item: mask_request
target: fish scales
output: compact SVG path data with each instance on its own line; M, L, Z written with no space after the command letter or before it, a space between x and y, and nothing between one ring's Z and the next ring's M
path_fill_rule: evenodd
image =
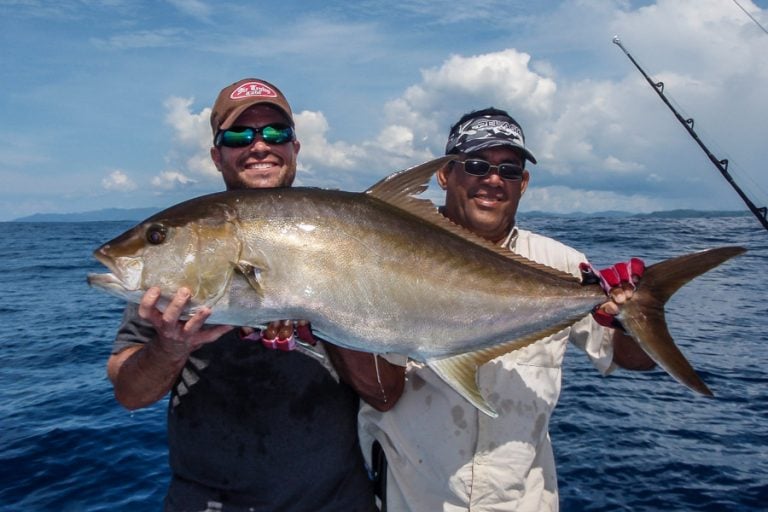
M313 328L339 345L378 352L396 352L422 360L464 352L535 332L563 319L583 316L591 306L605 299L601 291L534 270L442 230L427 229L419 218L386 208L380 201L352 193L293 188L276 195L264 190L243 191L235 195L226 192L227 199L235 205L238 230L244 242L241 257L263 269L262 302L256 317L252 301L240 301L249 291L245 282L233 287L226 312L214 312L211 322L262 324L281 315L312 320ZM481 338L476 337L479 327L487 333Z
M446 220L431 202L418 198L434 172L452 157L443 157L389 176L363 193L298 188L231 191L196 198L166 209L98 248L93 254L112 272L87 276L90 285L136 303L150 286L161 288L161 309L181 285L192 290L190 314L204 305L213 309L209 322L256 327L281 318L306 319L327 342L374 353L399 353L424 362L460 394L486 414L496 415L477 388L476 370L483 363L563 329L607 299L598 285L583 286L571 275L532 262L494 246ZM642 349L675 379L701 394L712 395L675 344L667 328L663 308L669 297L683 284L746 250L740 247L722 247L674 258L649 266L629 302L618 317Z

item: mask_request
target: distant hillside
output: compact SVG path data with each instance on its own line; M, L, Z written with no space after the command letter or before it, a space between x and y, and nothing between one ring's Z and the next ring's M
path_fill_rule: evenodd
M539 217L592 218L616 218L629 217L652 218L711 218L748 216L752 214L748 211L713 211L685 210L675 210L661 211L649 213L635 213L619 211L609 211L586 213L581 212L569 213L554 213L539 211L520 212L520 217L535 218Z
M35 214L28 216L14 219L14 222L80 222L103 221L140 221L158 212L161 208L154 207L150 208L140 208L126 209L112 208L94 211L75 213L61 213Z
M733 217L748 216L752 215L748 210L737 211L704 211L679 209L681 210L674 210L655 212L647 214L638 214L634 216L641 217L672 218L699 218L704 217L708 218L719 217Z

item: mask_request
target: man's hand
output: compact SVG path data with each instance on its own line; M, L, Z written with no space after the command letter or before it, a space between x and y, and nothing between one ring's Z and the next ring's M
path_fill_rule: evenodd
M655 368L655 363L633 338L626 334L623 327L616 317L619 313L623 304L632 299L637 285L640 281L645 269L645 264L641 259L633 258L628 261L619 263L605 269L597 271L587 263L580 264L585 283L598 281L610 300L594 308L592 314L596 322L600 325L614 329L612 337L613 349L613 362L620 367L628 370L641 371L649 370Z
M152 404L162 398L172 387L188 358L191 353L202 345L216 340L232 329L232 326L203 326L211 311L206 308L197 313L186 322L179 320L190 298L190 291L183 288L177 291L164 312L160 312L156 307L160 297L160 289L151 287L143 296L138 309L139 316L152 324L157 334L148 343L135 345L109 357L107 365L107 373L114 386L116 399L125 407L132 410Z
M597 271L588 263L582 263L580 267L584 275L592 277L598 281L610 300L596 307L592 313L596 321L601 325L612 328L622 328L615 316L619 314L621 306L633 297L634 291L644 272L645 266L643 260L635 257L626 262L621 262L607 268Z
M154 286L145 293L139 305L138 312L139 316L152 324L157 333L156 341L158 349L164 353L170 360L176 362L185 361L191 352L203 345L215 341L234 327L228 326L204 326L205 322L211 314L211 309L203 308L186 321L180 321L181 316L191 297L190 291L185 288L179 289L170 301L164 312L160 312L156 307L160 297L160 289Z

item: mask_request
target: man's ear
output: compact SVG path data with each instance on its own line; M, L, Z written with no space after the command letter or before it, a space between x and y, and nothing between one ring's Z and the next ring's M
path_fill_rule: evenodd
M526 168L523 172L521 187L521 193L520 191L521 196L524 194L529 184L530 176L529 172Z
M218 171L220 168L221 156L220 149L213 145L210 149L210 154L211 158Z
M443 190L447 189L448 178L453 169L454 163L453 161L450 161L445 164L437 171L436 176L437 181L439 185Z

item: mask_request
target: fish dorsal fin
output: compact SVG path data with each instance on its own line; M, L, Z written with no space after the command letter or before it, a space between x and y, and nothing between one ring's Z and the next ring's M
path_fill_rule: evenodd
M416 197L428 188L429 180L441 167L456 157L452 155L447 155L427 162L414 167L391 174L366 190L365 194L405 211L419 218L454 234L470 242L483 247L505 258L513 260L547 274L563 279L579 282L577 278L570 274L533 261L494 244L463 227L456 224L441 214L430 200Z
M427 199L420 199L416 197L427 189L431 178L443 165L455 158L455 156L450 155L434 159L419 165L391 174L378 182L364 192L369 195L396 207L409 211L416 206L425 203L430 206L434 205Z
M521 349L539 340L552 335L573 324L581 315L577 315L545 329L513 340L475 351L456 355L440 359L429 360L425 363L458 393L481 411L492 417L498 417L498 413L487 402L480 392L477 383L477 371L480 366L498 357L513 351Z

